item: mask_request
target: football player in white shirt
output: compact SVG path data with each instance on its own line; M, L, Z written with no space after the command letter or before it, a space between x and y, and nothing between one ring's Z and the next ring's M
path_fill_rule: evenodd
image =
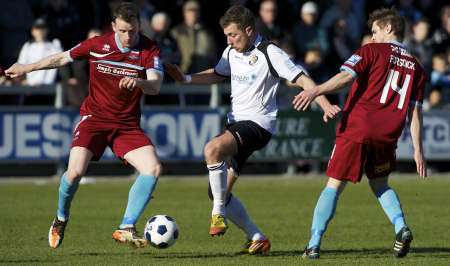
M247 234L247 241L243 252L250 254L268 253L270 249L270 242L253 222L248 215L242 203L236 196L231 194L232 187L248 157L255 151L260 149L267 145L274 131L278 108L276 102L276 94L281 78L286 79L304 89L311 89L316 85L306 74L303 69L295 65L283 51L272 43L264 40L255 30L255 18L250 10L242 6L232 6L227 10L220 23L227 38L228 47L224 51L222 56L215 68L211 68L201 72L186 76L176 65L166 64L166 70L176 81L185 83L206 84L218 83L229 77L231 78L231 90L232 106L227 118L227 125L224 131L206 144L204 151L205 160L209 171L209 195L213 202L212 217L209 235L223 235L228 228L227 217ZM335 117L340 110L337 106L331 105L325 97L317 98L318 103L324 111L324 121Z

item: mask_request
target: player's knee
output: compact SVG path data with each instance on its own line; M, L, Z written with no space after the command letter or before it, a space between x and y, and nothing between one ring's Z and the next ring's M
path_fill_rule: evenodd
M161 175L162 171L162 167L161 163L156 163L149 165L147 169L143 171L140 172L140 174L146 175L150 175L155 177L157 178Z
M204 149L204 153L205 159L207 162L208 163L220 160L220 145L216 142L208 142L205 147Z
M67 169L66 174L66 179L69 181L67 182L73 183L75 181L79 181L85 173L82 170L78 169L74 168L76 169Z

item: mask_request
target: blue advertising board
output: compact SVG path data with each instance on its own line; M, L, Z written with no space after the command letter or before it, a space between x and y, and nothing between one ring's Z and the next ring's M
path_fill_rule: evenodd
M0 111L0 161L46 161L67 159L72 139L72 130L79 120L78 112L65 110L59 111L51 108L47 110L15 111ZM187 160L197 161L202 159L203 148L207 141L218 134L221 129L221 116L217 110L195 111L165 110L156 111L143 111L141 119L141 127L152 140L161 159L166 161ZM102 159L113 159L114 155L108 148Z

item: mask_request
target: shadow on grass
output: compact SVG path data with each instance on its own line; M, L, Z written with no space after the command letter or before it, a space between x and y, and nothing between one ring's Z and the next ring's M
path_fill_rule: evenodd
M60 262L56 260L42 259L22 259L14 260L0 259L0 264L4 264L2 263L9 264L20 264L33 265L39 263L56 263Z
M81 256L89 256L93 257L98 256L123 256L129 254L157 259L190 259L213 258L236 258L250 256L245 254L218 252L169 252L165 251L160 253L156 250L152 250L146 253L125 252L85 252L75 253L72 255ZM392 256L392 249L384 248L377 248L373 249L346 249L322 250L323 259L330 255L330 259L336 259L336 256L341 258L364 257L387 257ZM450 258L450 248L434 247L419 247L417 248L412 248L410 254L414 254L414 256L427 257L432 254L434 258ZM301 257L303 251L297 250L274 250L268 255L256 255L256 257Z
M245 254L233 253L215 252L170 252L158 253L154 249L150 252L146 253L132 253L138 256L142 256L154 258L158 259L186 259L209 258L228 258L249 256L251 255ZM269 255L254 255L257 257L262 257L301 256L301 252L297 250L287 251L283 251L277 250L275 251L271 251ZM72 255L83 256L90 256L92 257L105 255L112 256L122 256L127 255L121 252L81 252L79 253L75 253Z
M387 255L391 255L393 251L390 249L386 248L366 249L345 249L327 250L323 250L321 254L328 255L348 255L352 254L360 256ZM409 254L414 254L414 256L428 256L432 253L434 257L445 258L450 258L450 248L438 247L415 247L417 248L412 247Z

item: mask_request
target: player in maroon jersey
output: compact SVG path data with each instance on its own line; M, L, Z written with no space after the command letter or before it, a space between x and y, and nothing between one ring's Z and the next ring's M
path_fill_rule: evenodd
M86 40L68 51L53 55L32 64L23 65L15 64L6 71L7 76L14 77L38 70L61 67L77 59L85 58L89 60L90 70L89 94L82 104L80 111L81 119L74 130L67 171L62 175L59 189L58 208L56 217L53 221L49 231L49 246L56 249L62 242L65 228L69 218L70 205L81 178L85 173L90 161L99 159L108 145L117 156L136 168L139 175L130 190L127 207L122 221L119 227L112 235L115 240L122 243L130 243L136 246L144 246L146 241L136 235L135 223L145 208L157 183L157 179L161 172L161 165L152 142L140 127L140 99L143 94L155 95L159 93L163 77L163 69L159 59L160 51L156 44L139 33L139 9L132 3L122 3L113 11L112 32L101 36Z
M414 158L417 168L417 172L422 178L426 177L426 165L422 148L422 121L421 106L426 78L423 68L401 43L404 30L404 22L395 9L379 9L370 14L369 25L371 27L373 43L365 45L355 52L341 67L341 72L312 90L304 91L295 97L293 103L296 110L305 110L313 99L319 95L333 92L352 84L342 113L342 117L337 129L335 145L327 169L328 182L320 196L314 211L311 232L311 239L304 252L303 257L319 259L321 238L334 214L338 198L348 181L360 182L363 171L368 176L370 186L386 214L395 227L396 236L394 246L394 256L402 257L407 255L412 237L411 231L406 225L399 200L395 192L388 185L388 176L395 167L395 153L397 141L404 127L407 115L411 123L411 135L414 148Z

